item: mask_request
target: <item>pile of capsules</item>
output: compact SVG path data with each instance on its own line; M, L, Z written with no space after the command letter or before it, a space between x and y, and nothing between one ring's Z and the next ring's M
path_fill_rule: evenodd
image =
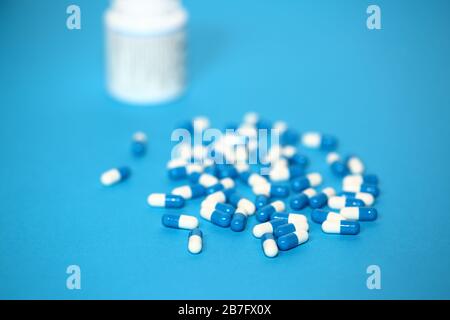
M222 228L230 228L233 232L245 231L248 218L254 215L259 223L252 230L254 236L261 239L263 252L268 257L275 257L280 252L292 249L308 241L309 224L306 216L297 212L309 206L312 210L310 218L314 222L321 225L323 233L347 235L357 235L360 231L359 221L374 221L377 217L377 210L372 206L379 193L377 175L363 173L365 169L361 159L353 155L342 158L336 151L338 143L334 136L312 132L298 133L282 121L271 123L260 118L258 114L252 112L245 115L242 124L227 127L231 133L227 130L219 139L209 143L204 142L194 145L186 143L178 147L176 154L167 164L169 178L176 181L187 180L187 184L175 188L169 193L151 193L147 199L149 206L179 209L189 200L204 197L199 213L202 218ZM307 172L308 158L299 152L296 146L300 143L303 147L322 150L326 155L326 160L332 173L342 179L342 191L338 193L331 187L326 187L316 190L323 182L322 174L315 172ZM188 241L188 251L194 254L202 252L203 234L199 227L199 221L196 216L181 214L163 214L162 223L165 227L190 230ZM117 168L104 172L100 181L105 185L111 185L129 178L129 168ZM264 156L257 152L261 145L257 135L260 129L276 132L279 138L278 143L272 144ZM198 134L210 127L209 120L204 117L198 117L180 126L192 134ZM144 152L147 139L142 133L136 133L133 139L132 150L139 156ZM253 201L240 195L238 191L238 182L249 187L254 195ZM252 152L258 154L260 159L250 166L249 159ZM219 163L215 159L226 159Z

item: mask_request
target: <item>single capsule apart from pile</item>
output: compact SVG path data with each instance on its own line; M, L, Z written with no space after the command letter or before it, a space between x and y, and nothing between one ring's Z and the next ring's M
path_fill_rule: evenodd
M359 233L360 231L360 227L359 223L355 221L351 221L334 219L331 220L327 219L322 224L322 228L323 232L328 233L334 234L349 235L355 235Z
M266 256L270 258L275 257L278 255L278 247L276 242L272 233L265 233L264 235L263 233L261 240L263 251Z
M161 193L153 193L148 196L147 201L150 206L154 207L175 208L180 208L184 206L185 202L184 198L178 195L167 194Z
M330 151L336 149L337 145L337 139L333 136L325 134L321 134L317 132L307 132L302 135L301 141L302 145L309 148L325 150L326 151Z
M162 224L167 227L171 228L180 229L184 229L191 230L197 228L199 223L197 218L193 216L180 214L182 215L174 214L164 214L162 217Z
M143 132L137 132L133 134L131 147L131 151L134 157L141 157L145 155L146 151L147 143L147 137L145 133Z
M197 228L190 231L188 239L188 251L193 254L197 254L201 252L202 251L203 243L203 234L201 230Z
M102 174L100 178L102 185L106 186L110 186L124 181L129 178L131 174L131 170L127 167L120 167L118 168L114 168L107 171Z
M378 214L377 209L368 207L347 207L342 209L341 208L340 213L345 219L350 220L357 221L355 220L364 221L373 221L377 219Z
M338 177L342 177L346 176L349 172L347 166L347 165L340 157L336 152L330 152L327 156L326 160L331 169L332 173Z

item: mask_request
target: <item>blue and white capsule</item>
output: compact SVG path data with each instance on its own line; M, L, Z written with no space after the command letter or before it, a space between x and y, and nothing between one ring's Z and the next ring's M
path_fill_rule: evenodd
M340 221L341 220L345 220L345 217L336 212L330 211L331 210L319 209L314 209L311 213L311 218L315 223L322 224L324 221L329 220L336 220Z
M218 202L220 203L224 203L227 202L231 194L232 194L236 191L233 189L225 189L221 191L218 191L207 196L202 202L202 206L205 204L212 203L214 204Z
M345 208L341 208L340 213L345 219L353 221L373 221L377 219L378 214L377 209L368 207L349 207Z
M252 187L259 184L268 183L268 180L262 176L256 173L253 173L249 171L242 171L241 173L240 171L239 177L244 183Z
M366 206L371 206L373 205L375 200L373 195L369 193L359 192L349 192L343 191L345 192L341 192L340 195L343 196L350 198L354 198L362 200Z
M301 228L302 229L308 231L309 229L309 225L306 216L301 214L293 213L289 213L275 212L270 217L271 221L280 220L284 221L284 224L294 224Z
M304 168L307 166L309 161L307 157L299 153L298 153L297 149L293 146L286 146L282 149L281 153L283 157L285 157L290 165L298 165Z
M201 205L202 208L205 207L211 208L215 210L221 211L229 214L232 215L235 213L236 209L235 207L229 204L219 202L215 202L210 201L206 202L202 202Z
M282 181L287 181L304 175L304 167L301 165L292 165L288 166L288 164L277 164L273 166L272 165L271 171L270 169L269 176L270 180L275 182Z
M287 219L274 219L267 222L261 223L254 226L252 231L253 235L257 238L261 238L264 234L269 233L273 233L276 227L287 223Z
M213 185L210 187L206 188L206 194L212 194L216 192L228 189L230 189L234 188L235 184L233 179L229 178L223 178L225 179L221 179L217 184Z
M333 196L328 199L328 206L332 209L340 209L346 207L364 207L365 203L361 200L360 199L343 196Z
M268 197L285 198L289 196L289 188L286 186L281 185L277 184L265 183L263 184L258 184L253 187L252 190L255 195L262 195Z
M286 223L275 228L273 235L277 238L278 238L287 234L292 233L293 233L300 230L307 231L309 227L308 224L300 224L290 223Z
M191 230L188 237L188 251L193 254L197 254L201 252L202 251L203 243L203 234L201 230L197 228L192 230Z
M249 200L248 199L241 196L234 192L227 197L228 202L232 205L237 208L241 208L246 211L249 216L253 215L255 213L256 209L254 203Z
M263 234L261 239L262 247L264 253L266 257L272 258L277 256L279 251L278 248L277 244L274 237L272 233L266 233L264 234Z
M364 193L368 193L372 195L372 196L376 198L379 194L380 192L378 186L369 184L363 184L359 185L347 184L349 185L344 184L342 188L344 192Z
M216 174L219 179L229 178L233 178L233 179L237 177L239 173L238 172L236 168L232 165L228 164L219 164L221 165L216 165Z
M230 228L232 231L239 232L243 231L246 228L248 215L246 211L245 210L241 208L237 208L235 212L232 217L230 224Z
M346 158L345 162L347 166L350 173L356 175L360 175L364 173L365 167L362 161L359 157L352 155Z
M198 198L204 196L206 193L206 188L199 184L196 184L192 185L186 185L175 188L172 190L171 194L176 195L178 195L182 197L186 200Z
M287 234L277 238L277 245L280 250L285 251L292 249L308 241L309 237L308 232L300 229L292 233Z
M294 210L299 210L303 209L309 205L309 202L310 198L311 198L317 194L316 190L312 188L308 188L300 193L293 196L290 201L290 207Z
M105 172L101 175L100 180L101 184L105 186L111 186L120 182L122 182L129 178L130 174L131 176L131 171L129 167L117 167L119 168L114 168L109 170Z
M297 144L300 138L299 134L296 130L292 129L287 126L286 122L282 121L276 121L273 125L272 130L276 131L279 135L280 144L284 146L287 145L293 145Z
M327 204L329 198L333 197L336 193L334 189L330 187L326 187L328 188L325 188L319 193L312 197L309 202L310 203L310 207L314 209L319 208L321 208Z
M346 185L358 185L365 184L378 185L379 180L377 175L373 174L364 174L362 175L349 175L343 178L343 184Z
M195 172L189 175L189 179L191 183L197 183L207 188L211 187L219 183L219 179L211 174Z
M316 149L320 149L326 151L331 151L336 149L338 143L337 140L334 136L326 134L322 134L317 132L306 132L301 136L301 141L302 145L308 148Z
M162 224L165 226L170 228L181 229L191 230L197 228L199 224L198 220L195 216L186 215L180 214L182 215L174 214L164 214L162 217Z
M185 202L184 198L178 195L159 193L153 193L148 196L147 201L150 206L154 207L175 208L181 208L184 206Z
M259 209L257 213L256 214L256 219L260 222L264 222L269 221L272 214L277 212L281 212L285 210L285 205L283 201L278 200L271 203Z
M266 205L269 203L270 199L268 196L262 195L258 195L255 197L255 201L254 201L256 209L257 210Z
M200 211L200 215L206 220L211 222L216 225L221 227L226 228L230 226L232 215L228 213L220 211L216 209L208 207L202 207Z
M355 235L359 233L360 231L360 225L357 221L338 220L332 219L334 220L328 220L328 219L322 223L322 231L326 233L334 234L349 235Z
M141 157L145 155L147 147L147 135L143 132L139 131L139 132L134 133L132 138L131 151L134 157Z
M336 152L329 152L326 159L328 165L329 165L331 170L333 174L339 177L343 177L347 175L349 172L346 164L340 157Z
M179 158L181 159L174 159L169 161L167 165L168 174L170 179L173 180L179 180L184 179L191 175L195 173L199 174L203 171L203 167L201 165L193 163L189 163L184 159Z
M291 185L292 189L296 192L300 192L304 190L309 188L316 187L322 183L322 176L318 173L310 173L305 176L297 178L292 180Z

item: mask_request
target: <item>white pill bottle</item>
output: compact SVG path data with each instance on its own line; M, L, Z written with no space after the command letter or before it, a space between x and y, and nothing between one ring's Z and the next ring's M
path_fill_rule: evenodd
M110 6L107 10L104 17L106 37L106 59L107 87L110 94L117 99L127 103L142 105L152 105L167 102L180 96L185 88L186 66L186 26L188 18L187 13L181 5L179 0L112 0Z

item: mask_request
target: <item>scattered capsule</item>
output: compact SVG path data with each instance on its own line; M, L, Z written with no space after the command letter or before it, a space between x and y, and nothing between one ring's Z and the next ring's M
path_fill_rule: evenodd
M142 157L146 152L147 141L147 137L145 133L143 132L136 132L135 134L134 132L132 139L131 150L132 154L136 157Z
M288 158L288 163L292 165L298 165L302 167L306 167L308 163L309 162L307 157L297 152L297 149L293 146L286 146L282 149L281 153L287 160Z
M257 195L255 199L255 205L256 209L258 209L268 204L270 199L268 196L262 195Z
M282 236L277 239L277 245L280 250L286 251L296 247L301 244L306 242L308 240L309 236L307 231L301 230L297 230L297 231Z
M255 225L252 232L255 237L258 238L262 237L264 234L269 233L273 233L276 227L287 223L287 219L273 219L275 220L270 220L270 221Z
M355 156L348 156L345 161L349 170L351 174L361 174L364 172L365 168L363 163L361 159Z
M335 191L332 187L328 187L322 190L322 191L311 198L309 202L310 202L310 207L314 209L324 207L327 203L329 198L335 195Z
M201 252L202 251L203 243L203 234L201 230L197 228L190 231L188 239L188 251L193 254L197 254Z
M345 192L364 193L368 193L372 195L374 197L378 197L379 193L379 188L375 185L363 184L359 185L355 185L351 184L347 185L343 184L343 191Z
M299 139L299 133L296 131L290 128L288 128L287 124L283 121L276 121L271 129L275 130L279 135L279 140L281 145L294 145L298 143Z
M253 193L257 195L263 195L267 197L270 197L285 198L289 196L289 188L286 186L268 183L264 183L266 184L261 184L255 185L252 189Z
M365 203L361 200L360 199L352 198L344 196L333 196L328 199L328 206L333 209L340 209L346 207L364 207Z
M171 194L176 195L178 195L184 198L185 200L198 198L204 196L206 192L206 188L199 184L195 184L193 185L186 185L175 188L172 190Z
M209 221L218 226L226 228L230 226L232 216L228 213L223 212L213 208L207 207L202 207L200 211L200 215L205 219Z
M233 179L229 178L225 178L221 180L218 183L207 188L206 189L206 194L209 194L207 195L223 190L230 189L234 188L235 184Z
M285 205L283 201L278 200L278 201L273 202L259 209L256 215L256 219L261 222L265 222L269 220L272 214L276 212L281 212L285 210Z
M307 231L309 227L308 224L302 224L286 223L286 224L276 227L273 233L274 237L278 238L287 234L295 232L300 230Z
M343 178L343 184L347 185L351 185L351 184L355 185L368 184L374 185L378 185L378 176L373 174L365 174L363 175L349 175Z
M268 183L267 179L260 175L256 173L252 173L249 171L242 171L239 176L241 180L242 181L248 185L252 187L259 184Z
M368 193L358 192L359 193L352 192L348 192L345 191L340 193L340 194L349 198L354 198L362 200L365 204L367 206L372 206L374 202L374 198L372 194Z
M167 165L168 173L170 179L173 180L179 180L187 178L190 175L195 173L200 174L203 170L202 166L194 163L188 164L186 160L182 159L175 159L170 161Z
M201 206L203 207L207 207L230 214L231 215L235 213L236 209L235 207L229 204L219 202L215 202L209 201L211 202L202 202Z
M340 210L340 214L345 218L348 220L357 221L355 220L364 221L372 221L376 220L378 214L377 209L373 208L363 207L346 207L348 208L343 208Z
M309 199L317 194L316 190L312 188L308 188L300 193L293 196L290 201L290 207L294 210L300 210L304 208L309 205Z
M302 135L301 140L302 145L309 148L318 149L329 151L336 149L337 145L337 139L333 136L325 134L321 134L317 132L307 132Z
M172 214L164 214L162 217L162 224L167 227L171 228L182 229L186 229L191 230L197 228L199 223L197 218L193 216L180 214L182 215Z
M295 178L297 179L292 180L291 185L292 189L296 192L300 192L306 189L311 187L315 187L321 184L322 182L322 176L318 173L310 173L303 177Z
M355 235L359 233L360 231L360 226L358 222L354 221L341 220L337 220L333 219L334 220L327 220L322 223L322 228L323 232L328 233L334 234L351 235Z
M202 203L203 206L203 203L214 203L219 202L224 203L228 200L230 195L235 192L234 189L225 189L221 191L218 191L207 196L205 199Z
M266 233L262 235L262 239L261 240L263 251L266 256L270 258L275 257L278 255L278 247L276 242L272 233Z
M340 156L335 152L330 152L327 156L326 160L331 169L332 173L339 177L342 177L347 175L348 174L348 170L347 166L345 162L341 160Z
M240 232L244 230L247 224L247 214L245 210L241 208L237 208L231 220L230 227L231 230L236 232Z
M190 179L191 183L196 183L200 184L206 188L208 188L214 185L219 183L219 179L214 176L206 173L193 172L189 177L189 181Z
M324 221L329 220L336 220L340 221L341 220L346 220L343 216L338 213L329 210L319 209L314 209L311 213L311 219L316 223L322 224Z
M228 202L235 207L244 209L249 216L253 215L255 213L256 209L254 204L249 200L233 192L234 193L229 194L228 198Z
M102 174L100 178L101 183L105 186L110 186L124 181L129 178L131 174L131 170L127 167L120 167L118 168L114 168L107 171Z
M217 176L219 179L230 178L235 178L238 176L238 172L236 168L232 165L228 164L223 164L219 165L216 165L216 172Z
M147 201L150 206L155 207L176 208L180 208L184 206L185 202L184 198L178 195L159 193L153 193L148 196Z
M274 220L283 220L286 222L284 223L289 223L301 225L306 225L306 231L308 228L308 224L307 219L305 215L293 213L288 213L276 212L271 215L270 219L273 221Z
M270 180L275 181L285 181L299 177L304 175L304 167L300 165L293 165L289 166L285 165L287 166L273 166L269 173Z

